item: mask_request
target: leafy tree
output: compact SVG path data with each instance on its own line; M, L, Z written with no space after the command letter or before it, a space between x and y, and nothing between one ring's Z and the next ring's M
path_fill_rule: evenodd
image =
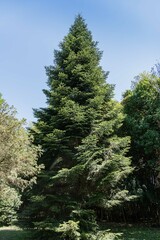
M144 217L149 218L147 217L153 218L157 217L158 221L160 220L159 213L159 204L160 200L159 196L160 190L160 176L159 171L160 167L159 162L160 164L160 80L158 72L152 70L152 73L144 73L140 75L135 83L134 82L133 88L125 93L123 101L124 109L126 116L125 120L124 129L123 129L126 134L131 136L131 147L130 154L132 155L133 163L135 170L134 174L136 182L136 187L140 189L143 194L143 201L141 205L139 213Z
M4 100L0 99L0 154L0 217L0 224L9 223L16 218L16 211L19 207L21 203L21 194L23 190L27 187L32 185L36 181L36 176L40 169L37 164L37 158L40 152L38 147L37 147L32 144L32 139L28 135L26 131L23 126L24 121L19 121L15 116L16 112L13 107L9 107L7 103Z
M129 140L127 137L121 138L117 137L117 132L123 121L123 116L120 104L112 100L113 90L113 86L106 83L106 78L108 74L103 71L99 64L101 57L101 53L97 47L97 43L92 40L92 36L85 23L82 17L78 15L70 29L68 34L60 44L60 50L55 51L55 57L54 66L47 67L48 83L49 90L43 90L47 97L48 107L39 110L35 110L35 114L37 121L30 130L33 134L35 139L35 144L40 144L44 152L39 162L45 164L45 171L39 177L38 185L35 186L34 193L31 197L31 203L24 213L30 216L31 220L38 229L42 230L38 239L45 239L54 238L57 232L63 232L63 236L76 235L79 239L79 231L83 236L90 231L96 231L97 227L96 219L96 215L98 208L105 209L115 206L130 198L129 194L125 186L126 176L133 170L130 166L130 159L124 156L128 149Z

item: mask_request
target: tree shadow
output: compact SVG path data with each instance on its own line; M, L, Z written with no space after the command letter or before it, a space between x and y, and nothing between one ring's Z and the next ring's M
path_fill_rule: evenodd
M7 230L3 229L5 230L0 230L0 240L29 240L31 236L31 233L28 231L23 230L19 230L5 229Z
M125 227L127 228L122 228L112 229L114 233L121 233L121 237L120 235L118 239L121 240L143 240L141 239L149 240L153 239L155 240L159 240L160 238L160 229L149 228L145 227L144 228L138 227Z

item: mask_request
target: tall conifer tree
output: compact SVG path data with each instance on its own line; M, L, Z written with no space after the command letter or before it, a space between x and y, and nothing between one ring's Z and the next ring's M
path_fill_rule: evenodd
M38 185L34 188L38 195L32 196L32 203L29 208L30 217L33 217L34 224L41 229L46 230L41 233L41 237L47 239L47 233L52 232L63 232L64 239L80 239L80 233L82 239L83 231L87 232L96 228L95 219L95 213L98 208L104 209L109 208L118 204L129 198L128 192L125 188L125 181L126 177L132 170L130 166L130 159L125 157L129 142L129 138L118 138L117 132L123 121L123 117L120 104L112 100L113 90L113 86L105 82L108 74L103 71L100 65L101 53L97 47L97 43L92 40L92 36L85 23L82 17L78 15L70 29L68 34L60 44L60 50L54 52L55 59L54 65L46 68L48 79L48 84L49 90L43 90L47 97L48 107L39 110L35 110L35 114L37 121L31 130L35 137L35 143L41 145L44 152L39 161L45 165L45 170L42 176L40 176Z
M105 83L106 77L108 73L105 73L99 65L99 62L101 58L101 53L97 47L97 43L92 40L92 36L81 16L77 16L74 23L71 27L69 33L59 45L60 50L54 52L55 59L54 62L54 66L46 67L46 70L48 78L48 84L49 90L43 90L47 98L48 107L40 110L35 110L35 116L39 119L35 126L38 131L37 137L35 137L37 142L44 146L45 152L42 160L47 169L51 169L53 164L54 164L61 159L66 166L74 164L75 149L80 143L82 138L88 135L91 129L91 124L96 115L99 108L104 100L110 99L112 92L112 86Z

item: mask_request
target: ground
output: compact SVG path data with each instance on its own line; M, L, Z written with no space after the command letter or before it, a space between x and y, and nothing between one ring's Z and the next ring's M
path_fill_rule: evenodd
M138 226L118 227L112 227L106 231L100 231L96 240L153 240L160 240L160 228L139 227ZM31 236L31 232L28 230L23 230L20 228L13 226L11 227L4 227L0 228L0 240L28 240L32 239Z
M111 226L110 231L113 235L108 239L106 237L106 240L141 240L160 240L160 228L143 227L133 226L128 226L126 227L116 227L118 228L112 227Z
M22 230L22 229L15 226L11 226L9 227L1 227L0 230L0 240L28 240L30 239L30 235L31 235L30 231L24 230Z

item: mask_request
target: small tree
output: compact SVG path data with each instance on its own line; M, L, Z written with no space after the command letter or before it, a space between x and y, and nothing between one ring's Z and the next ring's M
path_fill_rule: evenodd
M68 222L64 222L64 223L59 225L59 226L56 230L57 232L62 233L61 237L62 239L75 240L80 240L80 236L78 224L80 223L69 220Z

